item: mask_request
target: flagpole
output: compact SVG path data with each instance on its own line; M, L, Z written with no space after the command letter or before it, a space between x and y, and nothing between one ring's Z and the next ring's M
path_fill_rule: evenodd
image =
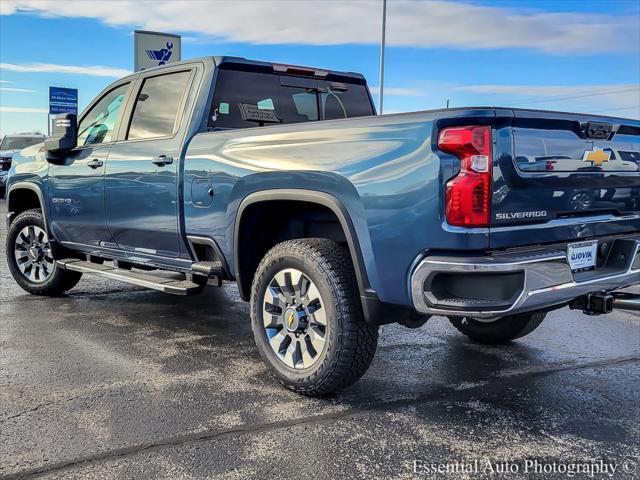
M384 82L384 73L385 51L386 18L386 0L382 0L382 5L383 9L382 14L382 30L381 35L380 58L380 67L379 90L379 114L382 115L383 113L383 104Z

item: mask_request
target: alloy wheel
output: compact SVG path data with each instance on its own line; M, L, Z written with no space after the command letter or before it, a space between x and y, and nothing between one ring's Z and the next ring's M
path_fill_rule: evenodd
M43 229L35 225L28 225L19 232L14 243L14 253L17 265L23 276L33 283L43 283L50 277L55 268L55 262L53 258L50 245L47 234Z
M273 351L284 364L291 368L298 369L309 368L318 362L324 350L327 337L328 329L325 305L316 286L306 274L294 268L288 268L280 271L274 275L265 292L263 303L263 321L268 341Z

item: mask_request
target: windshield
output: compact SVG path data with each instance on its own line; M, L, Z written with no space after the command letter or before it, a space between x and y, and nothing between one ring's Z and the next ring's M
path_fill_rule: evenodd
M40 143L44 141L44 137L36 137L14 136L5 136L0 144L0 150L18 150Z

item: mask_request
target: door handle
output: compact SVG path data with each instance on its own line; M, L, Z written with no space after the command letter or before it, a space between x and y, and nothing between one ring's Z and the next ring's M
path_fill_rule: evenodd
M159 155L152 160L152 163L156 165L161 166L167 165L173 163L173 158L165 155Z
M87 166L88 166L93 169L103 166L103 161L102 161L98 159L93 159L87 162Z

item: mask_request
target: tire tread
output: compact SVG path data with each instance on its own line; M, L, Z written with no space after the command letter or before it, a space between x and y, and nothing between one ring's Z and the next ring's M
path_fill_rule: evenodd
M283 386L298 393L309 396L325 395L352 384L366 372L375 354L379 329L366 323L362 310L356 276L348 250L335 242L324 238L305 238L285 241L272 248L261 261L258 267L252 290L252 304L256 304L257 288L263 280L267 267L277 259L294 252L301 256L309 258L326 276L329 284L333 286L332 297L337 314L336 321L342 325L341 332L337 340L339 351L337 355L325 356L324 361L332 361L332 366L320 377L323 368L316 368L304 382L293 383L285 380L270 367L269 370ZM252 305L252 316L257 313Z

